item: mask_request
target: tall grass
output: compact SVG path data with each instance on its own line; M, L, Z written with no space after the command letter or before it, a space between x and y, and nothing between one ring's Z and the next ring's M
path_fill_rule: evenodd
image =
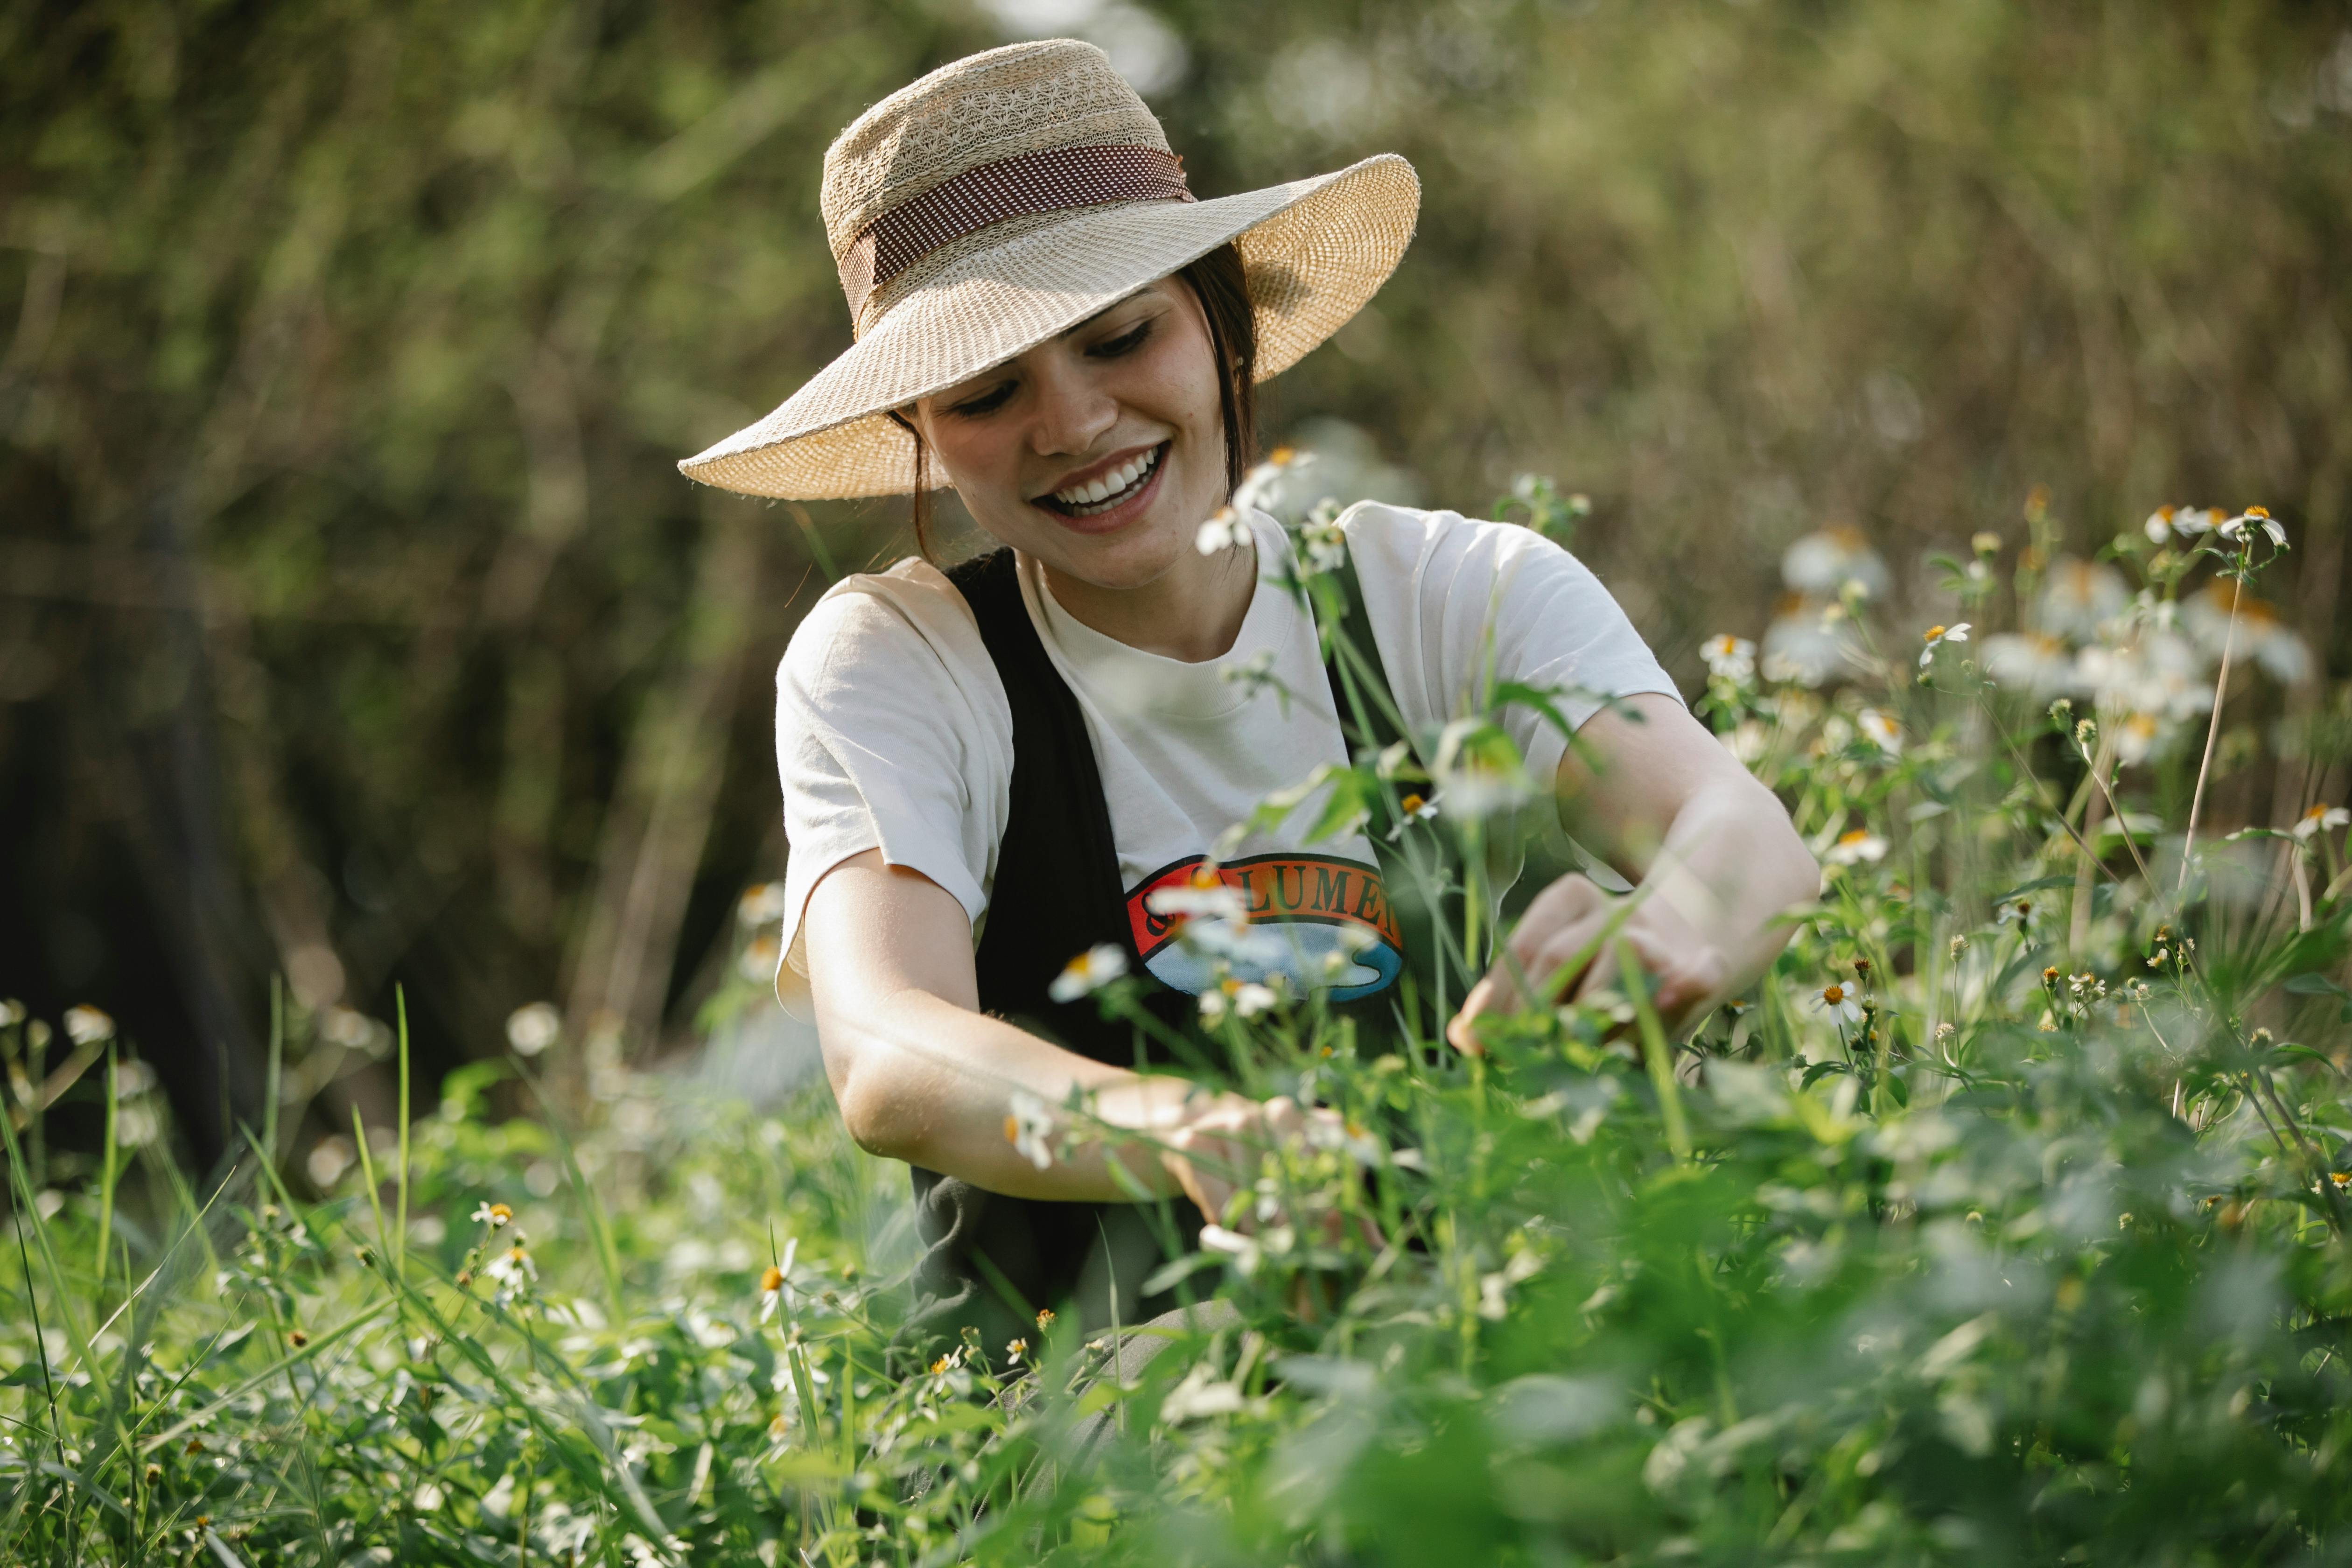
M286 1161L266 1137L200 1190L165 1156L145 1100L102 1077L110 1127L137 1121L126 1179L37 1164L38 1093L14 1074L0 1537L22 1561L112 1563L862 1563L2291 1562L2345 1556L2352 1450L2344 1189L2352 1179L2343 820L2326 816L2188 845L2197 780L2221 715L2183 694L2209 673L2194 606L2212 582L2231 585L2221 648L2253 647L2240 594L2273 551L2258 525L2199 515L2126 531L2098 562L2071 563L1979 540L1946 563L1968 631L1885 625L1860 553L1763 647L1721 638L1698 710L1785 800L1826 869L1770 978L1680 1044L1668 1041L1630 963L1612 994L1502 1021L1467 1059L1429 1037L1377 1038L1300 999L1205 1020L1234 1087L1332 1107L1345 1135L1265 1154L1236 1214L1162 1274L1234 1302L1237 1325L1187 1337L1130 1375L1064 1312L1013 1347L920 1343L898 1330L911 1250L902 1173L848 1145L822 1091L767 1116L640 1073L600 1071L583 1125L484 1114L494 1067L458 1073L397 1137ZM1407 832L1496 832L1420 736L1406 758L1360 756L1332 794L1433 787L1442 810ZM1532 526L1572 529L1575 507L1528 486ZM5 1029L11 1063L31 1059L37 1020ZM1087 1133L1081 1102L1055 1110L1057 1140Z

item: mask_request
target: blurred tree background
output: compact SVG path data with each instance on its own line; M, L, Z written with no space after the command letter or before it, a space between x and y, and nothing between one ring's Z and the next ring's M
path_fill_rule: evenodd
M1224 0L516 0L500 5L26 4L1 14L0 406L0 988L49 1016L79 1000L108 1007L163 1075L200 1145L257 1103L274 974L309 1020L335 1004L384 1018L401 984L426 1072L501 1048L512 1008L552 997L571 1036L657 1052L730 962L736 895L781 868L769 672L825 575L904 552L903 507L773 507L687 486L672 464L768 408L849 341L815 197L823 147L860 109L936 63L1013 37L1068 32L1102 41L1161 114L1202 194L1225 194L1396 149L1425 179L1421 237L1377 306L1269 390L1268 433L1327 414L1359 425L1436 500L1476 510L1524 468L1593 496L1577 542L1677 668L1707 632L1760 630L1790 540L1828 523L1856 527L1897 565L1899 602L1933 606L1920 556L1990 526L2018 542L2020 501L2039 482L2084 551L2168 501L2271 506L2294 530L2283 606L2326 671L2286 700L2305 719L2336 712L2352 405L2352 11L2248 0L1315 0L1275 8ZM2263 818L2311 774L2249 765L2222 781L2221 820ZM387 1088L366 1071L343 1088L381 1121Z

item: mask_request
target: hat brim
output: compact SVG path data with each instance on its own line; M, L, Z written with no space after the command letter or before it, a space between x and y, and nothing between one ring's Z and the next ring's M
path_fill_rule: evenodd
M1238 242L1250 281L1257 330L1257 380L1285 370L1352 317L1392 273L1412 237L1419 207L1419 180L1404 158L1385 153L1314 178L1208 201L1142 203L1077 210L1067 218L960 259L898 301L868 333L766 416L678 465L690 479L742 493L790 500L845 499L908 493L916 487L913 441L887 412L949 388L1027 351L1228 242Z

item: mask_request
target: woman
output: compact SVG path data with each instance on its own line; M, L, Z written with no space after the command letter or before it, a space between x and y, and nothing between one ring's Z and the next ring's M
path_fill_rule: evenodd
M1311 616L1274 578L1290 548L1272 519L1221 513L1252 453L1252 388L1329 335L1384 282L1410 237L1419 185L1393 155L1271 190L1198 203L1151 114L1092 46L1060 40L1013 46L952 63L875 106L827 152L823 208L856 330L856 344L765 419L680 466L695 479L750 493L807 499L914 492L944 481L1003 550L943 574L923 560L837 584L797 630L780 670L778 742L790 846L785 961L809 978L826 1068L849 1131L865 1148L915 1166L929 1321L979 1326L992 1348L1045 1307L1129 1322L1171 1304L1139 1292L1163 1249L1132 1200L1172 1197L1189 1230L1225 1207L1266 1142L1300 1136L1318 1111L1216 1092L1136 1066L1135 1036L1055 981L1076 953L1105 949L1182 1007L1218 976L1165 931L1169 890L1229 890L1286 938L1249 962L1375 1010L1391 999L1408 953L1366 834L1310 845L1290 826L1219 844L1262 797L1349 754ZM1449 1037L1473 1049L1478 1016L1522 1005L1516 979L1549 996L1602 981L1570 967L1612 921L1679 1021L1752 980L1781 942L1771 917L1815 892L1817 871L1779 805L1701 729L1605 590L1568 554L1529 531L1393 507L1360 506L1341 519L1349 580L1408 731L1430 734L1456 715L1483 672L1562 693L1576 747L1531 709L1512 709L1506 727L1585 846L1646 887L1630 910L1580 875L1543 889L1450 1024ZM1070 1137L1072 1094L1132 1139ZM1052 1129L1008 1125L1008 1103Z

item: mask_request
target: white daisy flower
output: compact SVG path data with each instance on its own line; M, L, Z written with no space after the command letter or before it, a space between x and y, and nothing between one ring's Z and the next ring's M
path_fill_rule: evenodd
M1726 633L1707 639L1701 647L1701 654L1712 676L1738 682L1744 682L1755 674L1756 646L1753 642Z
M1058 1003L1067 1003L1097 991L1127 974L1128 963L1124 952L1111 943L1100 943L1073 958L1047 989L1050 998Z
M1310 1145L1318 1149L1343 1152L1358 1163L1368 1166L1376 1164L1379 1155L1379 1146L1367 1131L1352 1121L1330 1121L1318 1116L1309 1120L1306 1128L1306 1137Z
M1834 865L1851 866L1862 863L1874 863L1884 858L1888 847L1887 841L1864 829L1854 829L1841 836L1823 857Z
M2043 631L2084 640L2095 639L2104 624L2125 610L2131 603L2131 591L2121 574L2105 563L2068 558L2055 562L2036 604L2035 624Z
M1860 732L1888 756L1898 756L1903 750L1904 733L1899 721L1888 714L1875 708L1864 708L1855 715L1855 724Z
M522 1245L518 1242L495 1257L485 1266L484 1272L491 1279L505 1287L515 1289L539 1279L536 1266Z
M2034 696L2046 697L2072 693L2083 685L2076 663L2067 645L2055 636L2035 634L1996 634L1986 640L1984 658L1985 671L2003 687L2022 689Z
M1221 1225L1203 1225L1197 1240L1202 1251L1217 1253L1231 1258L1236 1269L1245 1277L1254 1272L1261 1258L1261 1247L1255 1238L1234 1231Z
M1210 1022L1221 1021L1229 1012L1244 1019L1254 1017L1275 1007L1281 999L1276 992L1262 983L1244 981L1229 977L1202 992L1198 1006L1203 1019Z
M760 1320L763 1324L773 1316L781 1302L788 1306L789 1277L796 1255L797 1237L788 1238L780 1262L771 1266L764 1271L761 1282Z
M1862 1016L1861 1009L1854 999L1855 994L1852 989L1839 983L1832 983L1816 994L1810 1004L1813 1010L1826 1014L1835 1022L1843 1026L1859 1023Z
M1892 575L1883 560L1860 531L1849 525L1833 525L1799 538L1785 552L1781 567L1786 584L1799 592L1837 599L1851 588L1874 600L1885 597L1892 588Z
M1024 1090L1014 1090L1010 1097L1011 1110L1003 1122L1005 1140L1013 1145L1017 1152L1041 1171L1050 1167L1054 1158L1051 1143L1054 1123L1051 1110L1041 1099Z
M538 1056L557 1043L562 1032L562 1016L552 1004L541 1000L514 1010L507 1021L506 1033L510 1047L518 1055L527 1058Z
M1247 525L1240 521L1233 507L1222 507L1212 518L1199 526L1194 542L1196 550L1205 556L1211 556L1239 546L1249 538Z
M2322 804L2315 804L2293 827L2293 835L2297 840L2307 843L2320 834L2352 825L2352 811Z
M1767 680L1818 687L1841 675L1857 672L1866 668L1867 654L1851 619L1837 603L1798 597L1785 605L1764 633L1760 668Z
M1454 812L1466 819L1481 819L1513 810L1535 796L1536 789L1510 737L1498 725L1480 720L1464 719L1451 721L1441 734L1434 767L1441 792Z
M2220 523L2215 530L2221 537L2234 543L2245 542L2256 527L2267 536L2274 548L2284 548L2286 542L2284 528L2272 517L2264 507L2255 506Z
M1439 815L1439 808L1434 798L1425 798L1417 793L1408 792L1399 799L1400 818L1386 837L1392 841L1397 840L1412 822L1432 820Z
M1208 871L1204 879L1198 872L1187 886L1163 888L1151 892L1145 900L1149 911L1175 920L1221 920L1242 923L1247 920L1246 906L1240 891Z
M1307 551L1307 567L1312 573L1331 572L1345 563L1348 554L1345 532L1335 521L1306 524L1300 531L1299 537Z
M1931 666L1936 648L1948 643L1967 643L1971 623L1959 623L1949 626L1939 625L1928 628L1923 635L1924 647L1919 661L1919 668L1924 671Z
M66 1033L76 1046L86 1046L103 1042L115 1035L115 1024L110 1015L94 1006L80 1005L67 1009L62 1021Z
M784 884L772 880L746 889L739 900L737 913L740 925L751 928L781 922L787 911L788 906Z

